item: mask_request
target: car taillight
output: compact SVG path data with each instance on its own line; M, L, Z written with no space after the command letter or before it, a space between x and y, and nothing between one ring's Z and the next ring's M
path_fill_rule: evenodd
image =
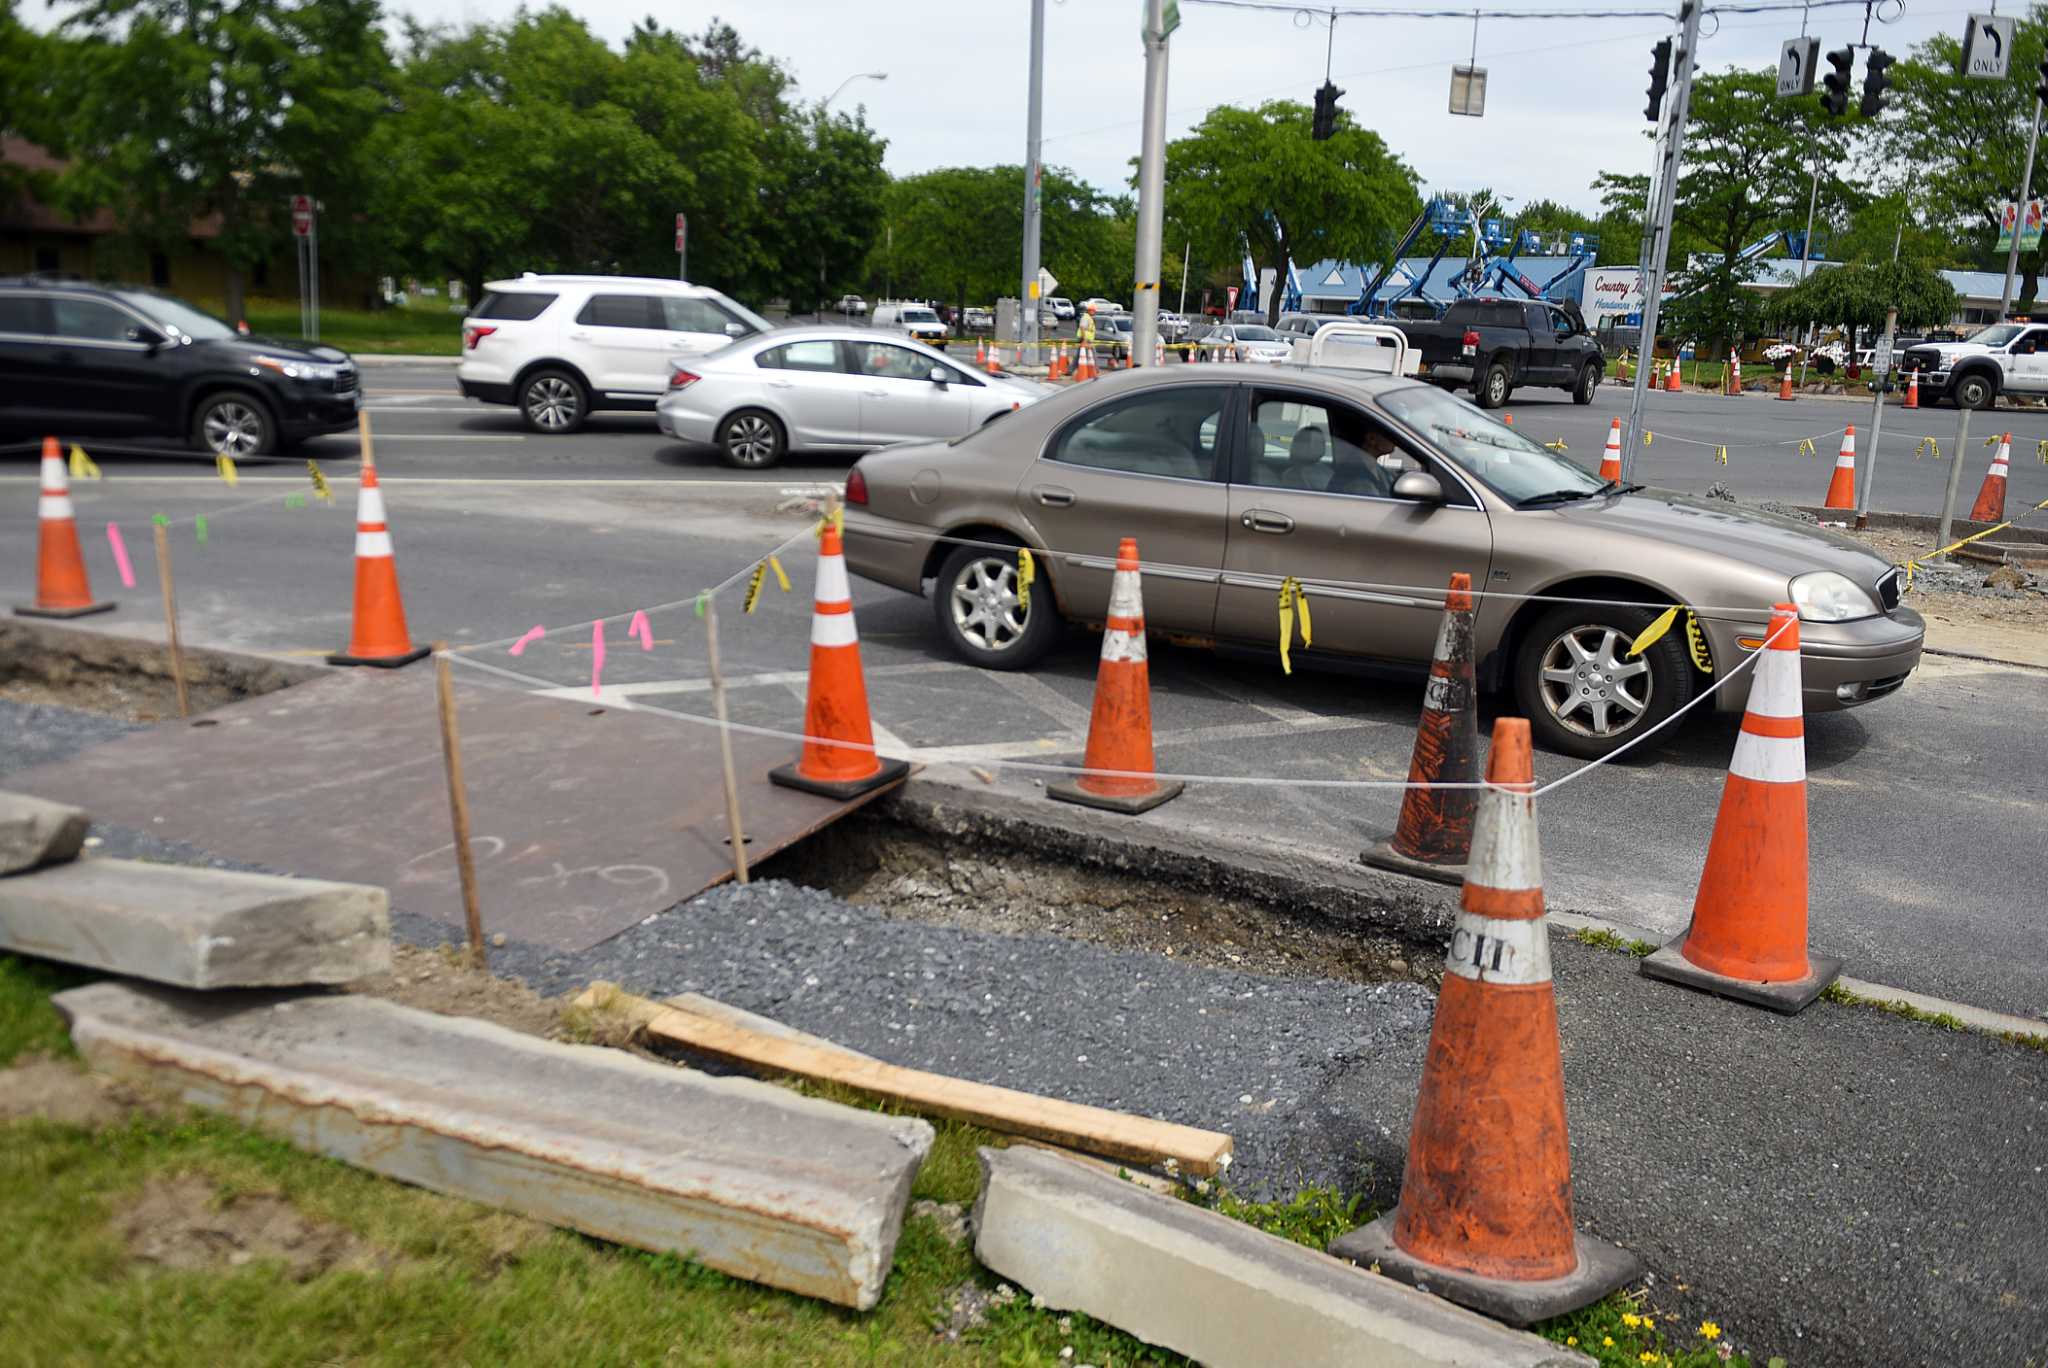
M498 330L495 326L469 326L464 329L464 342L466 350L474 350L483 338L493 334Z
M864 476L857 465L850 470L846 481L844 494L845 502L851 505L867 506L868 502L868 493Z
M683 389L699 380L701 376L678 367L673 370L669 380L669 390L674 391Z
M1468 351L1476 350L1481 338L1475 329L1467 329L1464 333L1462 339L1462 346Z

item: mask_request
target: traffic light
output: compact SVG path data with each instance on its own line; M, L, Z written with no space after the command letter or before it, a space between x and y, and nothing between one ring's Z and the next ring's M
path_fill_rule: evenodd
M1884 92L1895 84L1886 71L1895 59L1880 49L1872 48L1866 58L1866 71L1858 115L1867 118L1876 116L1881 110Z
M2048 59L2044 59L2038 68L2037 101L2048 103Z
M1833 70L1823 78L1824 89L1819 100L1828 116L1841 116L1846 110L1849 85L1854 62L1854 47L1845 47L1827 53L1827 60Z
M1667 37L1654 46L1652 52L1652 65L1649 72L1651 83L1648 90L1648 102L1645 109L1646 120L1653 124L1657 123L1668 82L1672 43Z
M1345 92L1327 81L1316 91L1312 127L1312 139L1318 141L1327 140L1333 136L1336 129L1337 100Z

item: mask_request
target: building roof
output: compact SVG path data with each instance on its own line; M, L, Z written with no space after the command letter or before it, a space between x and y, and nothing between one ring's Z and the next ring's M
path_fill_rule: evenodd
M0 193L0 230L106 237L120 230L120 225L112 211L102 206L79 217L41 200L33 191L25 189L11 197ZM0 137L0 163L45 175L53 175L67 169L70 163L24 138ZM221 218L215 213L193 220L188 231L192 238L216 238L221 230Z

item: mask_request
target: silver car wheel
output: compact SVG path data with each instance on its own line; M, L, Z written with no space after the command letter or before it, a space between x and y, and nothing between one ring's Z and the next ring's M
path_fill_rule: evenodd
M1013 646L1023 635L1029 612L1022 607L1017 593L1016 566L1012 561L990 557L970 562L954 579L951 591L951 607L954 624L964 639L983 650L998 652Z
M568 380L555 376L544 376L529 385L526 392L526 412L536 427L551 431L565 431L575 424L580 406L580 399L575 388Z
M249 406L237 400L222 400L208 408L203 424L206 446L217 455L240 457L256 454L263 441L265 429L264 419Z
M1619 653L1625 652L1630 639L1614 627L1594 624L1571 628L1554 639L1542 657L1538 675L1542 698L1552 717L1563 727L1578 734L1601 739L1613 738L1633 728L1648 708L1654 682L1649 663L1645 658L1623 659Z
M778 439L772 422L760 414L744 414L734 419L728 424L725 439L727 451L736 465L757 466L769 463L774 459Z

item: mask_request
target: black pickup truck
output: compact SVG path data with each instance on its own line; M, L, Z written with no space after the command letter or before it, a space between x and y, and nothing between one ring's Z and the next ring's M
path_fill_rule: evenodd
M1598 342L1587 330L1580 312L1572 305L1497 299L1472 299L1453 302L1439 321L1398 323L1421 360L1421 378L1451 389L1470 385L1481 407L1501 408L1517 386L1547 386L1567 390L1576 404L1589 404L1604 372L1604 362Z

